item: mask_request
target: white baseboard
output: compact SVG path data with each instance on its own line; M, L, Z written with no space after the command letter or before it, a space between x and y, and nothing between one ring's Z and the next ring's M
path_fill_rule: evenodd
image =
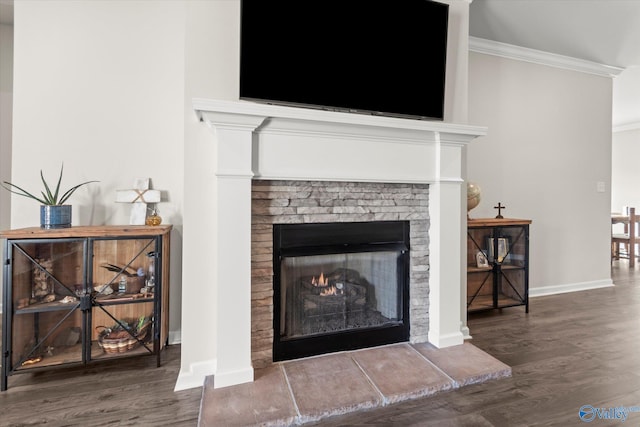
M254 381L254 369L251 367L236 371L219 373L217 367L217 359L199 362L191 364L188 371L181 369L175 386L173 391L179 391L203 386L206 378L213 375L214 377L214 388L220 388L228 386L250 382Z
M596 289L615 286L614 285L610 278L604 280L558 285L554 285L539 287L529 288L529 295L531 298L550 295Z
M203 386L206 376L214 375L217 369L217 360L214 359L209 361L204 361L191 364L188 371L181 369L175 386L173 391L179 391Z
M174 345L181 344L181 330L177 330L179 331L169 331L168 337L168 341L170 345Z
M461 328L461 332L463 335L463 339L465 340L472 339L472 336L470 335L470 331L468 327L469 326L464 326Z

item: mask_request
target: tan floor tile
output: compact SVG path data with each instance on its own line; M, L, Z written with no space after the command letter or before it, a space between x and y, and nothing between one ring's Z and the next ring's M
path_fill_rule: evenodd
M260 425L266 426L287 425L292 425L297 416L283 372L279 365L256 371L254 382L216 389L213 388L213 377L208 377L205 383L199 423L199 427L239 426Z
M408 344L400 344L390 346L380 347L357 351L350 353L385 397L387 404L413 398L431 395L437 392L453 388L453 381L434 366Z
M330 355L287 362L282 365L285 371L295 398L302 421L316 420L326 416L335 415L351 412L355 410L371 408L381 404L382 398L372 386L354 361L346 353L339 353Z
M511 376L511 368L507 365L469 343L466 342L460 345L439 349L429 343L415 344L413 347L426 357L457 382L457 386L461 386L498 378Z

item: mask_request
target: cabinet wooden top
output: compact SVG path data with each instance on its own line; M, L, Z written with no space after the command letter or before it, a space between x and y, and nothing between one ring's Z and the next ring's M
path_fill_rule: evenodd
M169 233L173 225L145 226L147 225L104 225L102 226L74 226L69 228L53 229L43 229L39 227L32 227L19 229L0 231L0 238L11 239L46 238L63 238L86 237L136 236L150 236L163 235Z
M475 219L469 219L467 223L469 228L484 227L506 226L515 225L526 225L531 224L532 221L527 219L501 218L503 219L491 218L479 218Z

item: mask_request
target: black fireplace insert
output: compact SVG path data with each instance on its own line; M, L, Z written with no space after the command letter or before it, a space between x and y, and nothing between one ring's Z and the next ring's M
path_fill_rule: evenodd
M339 351L350 350L407 341L409 336L409 221L377 221L373 222L348 222L301 224L274 224L274 361L286 360Z

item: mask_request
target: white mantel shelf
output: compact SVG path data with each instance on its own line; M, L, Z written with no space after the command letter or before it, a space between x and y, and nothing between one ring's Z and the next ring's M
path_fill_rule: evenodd
M213 284L217 291L217 300L210 315L217 319L215 372L214 383L217 388L253 380L250 343L251 335L251 179L429 183L429 326L428 341L438 347L462 344L464 337L462 329L466 318L466 295L462 265L466 220L466 192L463 148L473 139L486 134L486 128L476 126L270 105L250 102L194 99L193 106L198 117L212 129L215 154L216 237L211 257L216 259L216 276Z
M230 101L195 98L193 102L193 107L200 119L204 120L207 113L213 112L264 117L271 117L312 122L340 124L368 127L372 126L400 130L410 130L436 132L455 134L472 139L486 134L487 127L464 125L435 121L400 118L377 115L360 114L325 110L282 106L245 101Z

